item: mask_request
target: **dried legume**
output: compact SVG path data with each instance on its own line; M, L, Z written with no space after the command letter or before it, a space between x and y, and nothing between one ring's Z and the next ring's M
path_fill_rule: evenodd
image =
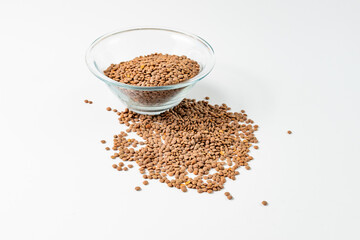
M179 105L168 111L156 116L146 115L141 115L126 109L118 115L119 123L127 126L128 132L133 132L144 140L140 141L128 138L127 131L121 132L113 137L113 148L116 152L111 158L118 158L124 161L135 161L139 166L139 171L145 179L156 179L170 187L175 187L183 191L190 189L196 189L199 193L206 192L210 193L221 190L228 179L235 180L235 176L239 174L238 168L243 166L248 170L250 169L249 162L254 159L249 155L250 149L258 141L255 136L256 127L252 125L253 121L243 112L229 112L230 108L226 105L211 105L206 101L199 101L184 99ZM141 148L135 149L133 143L139 144ZM127 166L122 169L127 171ZM216 171L210 173L211 169Z

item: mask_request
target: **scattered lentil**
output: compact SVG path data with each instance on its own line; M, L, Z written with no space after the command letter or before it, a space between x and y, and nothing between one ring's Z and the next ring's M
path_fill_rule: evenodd
M262 201L262 205L267 206L268 204L268 202L266 201Z
M227 198L228 200L232 200L234 198L230 195L228 195Z
M141 187L137 186L135 188L136 191L140 191L141 189Z
M109 107L106 108L107 111L111 111L112 109Z
M144 185L148 185L150 183L146 180L144 181L143 182Z
M101 140L101 143L104 144L107 142L105 140Z
M89 103L89 101L88 100L84 100L85 103Z
M139 166L139 170L144 179L156 179L170 187L174 187L184 191L188 189L196 189L198 193L218 191L222 189L228 178L234 180L239 173L237 169L243 166L248 170L250 169L249 162L254 158L249 155L250 149L258 141L254 135L258 128L252 125L253 121L244 113L229 112L230 108L226 105L211 105L206 101L198 101L190 99L185 99L177 106L159 115L141 115L126 109L118 115L119 123L127 126L127 130L114 135L113 148L116 152L115 158L119 157L123 161L135 161ZM134 132L144 140L139 141L127 138L127 132ZM134 143L138 144L142 147L136 150ZM121 169L125 171L129 169L125 167ZM123 166L121 161L118 166Z
M286 133L291 134L292 134L292 130L291 132L290 130Z

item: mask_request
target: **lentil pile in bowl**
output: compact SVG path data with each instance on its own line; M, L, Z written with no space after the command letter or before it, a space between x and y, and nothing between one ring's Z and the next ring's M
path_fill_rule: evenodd
M121 62L118 64L112 64L103 72L106 76L116 81L132 85L152 87L155 86L162 86L176 84L190 79L194 77L199 73L200 67L196 61L190 59L185 56L181 56L155 53L149 55L137 57L129 61Z
M110 65L104 72L106 76L116 81L130 85L145 87L159 87L177 84L188 80L196 76L200 70L200 65L195 61L190 59L185 56L181 56L155 53L149 55L137 57L132 60ZM156 91L143 91L119 88L118 90L128 97L131 101L144 106L155 106L170 101L178 96L184 88L180 88L168 90Z

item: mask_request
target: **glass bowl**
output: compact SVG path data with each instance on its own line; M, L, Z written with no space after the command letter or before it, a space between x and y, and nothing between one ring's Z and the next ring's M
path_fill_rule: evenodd
M176 30L150 27L141 27L111 32L100 37L93 42L86 53L86 62L89 69L96 77L103 81L120 100L131 110L138 113L152 115L159 114L179 104L185 97L193 86L199 81L208 75L214 67L215 61L214 52L211 46L203 39L195 35ZM185 56L198 62L200 66L200 71L198 75L186 81L172 85L151 87L137 86L118 82L106 76L103 72L106 68L112 64L117 64L124 61L129 61L138 56L147 55L154 53L158 53Z

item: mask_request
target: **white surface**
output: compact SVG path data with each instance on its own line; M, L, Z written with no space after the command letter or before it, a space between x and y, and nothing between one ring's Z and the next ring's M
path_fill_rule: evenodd
M360 33L360 1L191 1L116 1L0 1L1 46L0 125L0 239L216 239L277 240L328 239L360 239L358 228L360 220L359 174L360 160L359 143ZM84 54L89 44L100 35L118 28L137 25L159 25L183 29L195 33L209 41L215 49L217 62L213 73L193 89L191 96L200 98L210 95L212 103L226 103L237 111L243 109L261 126L259 132L260 150L253 152L252 171L242 170L237 180L228 182L225 187L236 198L229 202L222 192L200 195L192 191L185 194L153 181L139 193L133 189L143 181L137 170L119 173L111 168L112 161L99 140L112 140L112 135L120 131L115 115L104 110L108 106L122 108L118 101L100 81L90 74L85 65ZM94 100L94 105L83 104L84 99ZM270 202L268 207L261 206L262 199ZM285 134L288 129L293 131L292 135Z

